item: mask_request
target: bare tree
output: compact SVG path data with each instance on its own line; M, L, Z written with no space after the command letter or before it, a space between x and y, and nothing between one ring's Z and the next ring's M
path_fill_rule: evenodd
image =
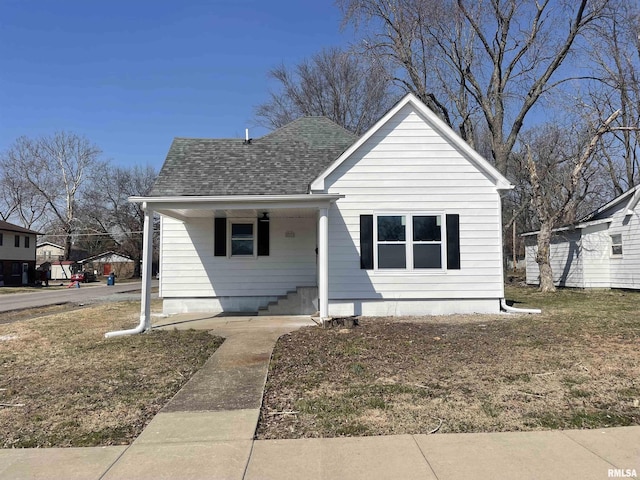
M622 130L626 127L617 127L613 124L620 114L619 109L585 135L574 132L568 133L566 128L555 126L541 130L534 144L525 146L525 162L529 172L531 189L531 205L540 225L537 237L537 250L536 259L540 273L540 290L544 292L555 291L550 257L550 248L553 229L558 226L574 223L578 217L578 208L580 204L591 191L592 181L597 178L599 170L592 168L593 158L599 143L605 134ZM570 140L578 138L578 142L572 144Z
M95 171L91 182L96 186L91 189L84 198L82 212L85 219L85 229L98 233L108 234L101 238L100 242L111 241L118 252L128 256L135 262L134 276L140 276L140 261L142 257L142 249L144 214L140 204L127 201L130 196L144 196L148 194L157 176L157 172L151 166L143 167L138 166L109 168L105 166Z
M607 9L602 21L594 25L588 37L591 46L589 50L593 65L594 81L590 84L587 99L590 108L596 110L600 113L620 109L616 124L623 127L634 127L640 125L640 26L640 7L634 2L623 2ZM601 143L601 162L609 177L617 196L640 182L640 138L636 129L627 128L616 132Z
M491 135L491 152L496 166L503 175L507 173L510 156L529 112L550 91L568 80L572 76L561 68L576 45L576 40L590 24L601 17L603 9L610 0L583 0L572 2L554 1L496 0L338 0L346 22L365 29L365 52L388 59L392 63L395 81L406 90L414 93L451 126L457 128L464 139L473 144L475 122L483 121Z
M25 180L23 175L16 174L7 154L4 154L0 159L0 218L4 221L13 220L27 228L34 228L35 224L40 224L45 219L46 207L46 200ZM15 148L25 147L15 145Z
M385 69L377 61L371 62L361 56L335 48L329 48L303 61L292 69L282 65L270 71L269 76L278 82L278 91L270 93L270 100L256 108L256 116L259 123L267 128L278 128L301 116L325 116L354 133L361 134L373 124L391 106L393 99L390 90L390 83Z
M53 135L35 138L19 137L10 148L4 157L3 164L6 173L10 178L21 179L34 193L42 198L50 218L58 223L65 236L65 259L69 258L73 236L77 227L77 202L90 170L100 165L100 150L87 139L72 132L59 132Z

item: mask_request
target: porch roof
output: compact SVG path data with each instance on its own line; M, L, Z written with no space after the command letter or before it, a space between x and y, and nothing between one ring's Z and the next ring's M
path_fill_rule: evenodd
M299 194L295 195L244 195L222 196L167 196L145 197L130 197L129 201L143 204L145 210L150 209L162 215L185 221L191 218L223 216L232 211L274 212L286 210L305 211L310 212L322 208L328 208L332 203L345 196L336 194Z

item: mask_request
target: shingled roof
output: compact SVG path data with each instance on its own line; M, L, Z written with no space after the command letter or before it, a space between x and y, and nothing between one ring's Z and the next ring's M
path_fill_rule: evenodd
M309 184L356 140L356 136L325 117L302 117L265 136L247 143L242 139L205 139L175 138L149 196L219 196L242 195L282 195L307 193Z
M0 230L9 231L19 233L24 233L28 234L41 235L41 233L30 229L26 228L4 221L0 220Z

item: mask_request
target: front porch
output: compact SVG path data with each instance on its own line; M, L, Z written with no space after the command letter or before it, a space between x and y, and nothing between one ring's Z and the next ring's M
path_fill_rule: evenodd
M311 313L319 312L321 318L328 318L328 217L331 204L341 197L337 195L284 195L280 196L148 198L132 199L142 201L145 212L145 238L142 269L143 277L141 323L149 325L148 307L151 273L153 215L157 213L161 215L160 280L160 296L163 300L165 313L207 312L211 313L234 312L257 312L262 309L269 309L280 314ZM299 303L304 310L297 312L291 308L298 300L288 299L289 307L278 309L277 302L291 293L304 298ZM171 251L163 248L165 238L171 238Z

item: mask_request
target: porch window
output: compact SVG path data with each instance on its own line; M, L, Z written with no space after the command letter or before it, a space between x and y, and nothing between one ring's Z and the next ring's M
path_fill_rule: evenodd
M269 220L267 216L263 214L262 218L254 220L246 219L242 221L239 219L233 220L222 217L216 217L214 220L214 256L219 257L253 257L268 256L270 243L269 232Z
M430 269L442 269L443 261L443 247L442 243L443 233L442 215L429 215L417 214L413 215L376 215L376 241L377 269L407 269L411 270Z
M622 235L620 234L613 234L615 235L611 235L612 249L612 255L620 256L623 254L622 239Z
M254 242L255 238L254 233L254 223L231 223L231 256L254 256Z

